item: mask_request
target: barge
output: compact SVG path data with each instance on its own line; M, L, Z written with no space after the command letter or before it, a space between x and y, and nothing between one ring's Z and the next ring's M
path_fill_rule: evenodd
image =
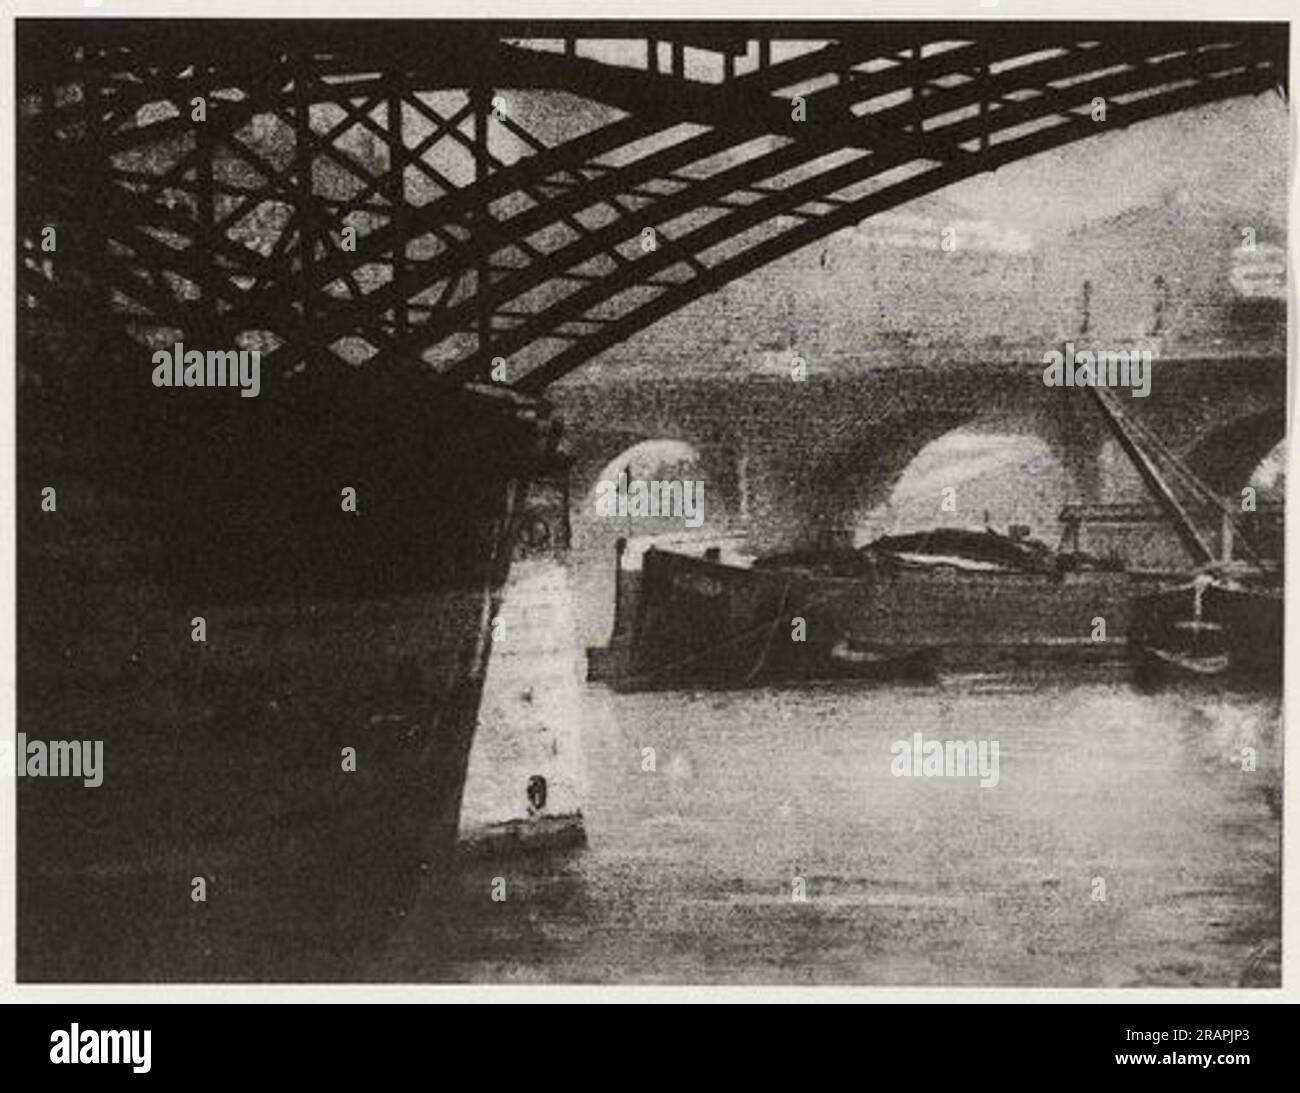
M714 551L698 557L651 547L644 555L634 591L622 586L611 648L589 663L619 688L633 690L675 686L742 686L834 680L927 680L940 668L980 671L1058 663L1097 665L1124 662L1132 604L1140 593L1173 583L1170 573L1128 571L1115 562L1074 551L1055 551L1018 530L1009 535L984 529L937 528L929 532L884 537L856 550L795 552L761 558L748 565L722 561Z

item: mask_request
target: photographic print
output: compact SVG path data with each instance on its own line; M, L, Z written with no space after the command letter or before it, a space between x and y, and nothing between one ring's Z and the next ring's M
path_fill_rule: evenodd
M16 20L17 982L506 984L1237 989L1281 986L1283 562L1287 440L1288 24L1264 21L308 19L89 18Z

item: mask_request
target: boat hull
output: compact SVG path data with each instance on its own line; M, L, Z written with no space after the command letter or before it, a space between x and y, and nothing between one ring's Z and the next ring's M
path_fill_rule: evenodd
M992 670L1049 662L1088 663L1123 662L1131 599L1149 580L1120 570L1050 574L973 571L952 567L881 566L859 577L824 576L799 569L745 568L653 549L646 553L621 685L628 688L719 682L737 685L839 678L919 678L936 665L955 670Z
M1273 582L1253 584L1204 579L1143 597L1135 604L1131 639L1135 660L1144 675L1214 676L1280 685L1283 671L1284 602L1281 584Z

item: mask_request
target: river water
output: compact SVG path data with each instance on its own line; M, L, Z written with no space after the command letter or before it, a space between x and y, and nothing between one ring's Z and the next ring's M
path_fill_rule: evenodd
M1185 688L1142 693L1120 673L1090 681L947 676L931 686L825 686L800 689L619 695L595 684L583 690L586 848L473 863L442 891L426 893L371 974L376 979L405 981L924 985L1101 987L1276 985L1279 977L1281 722L1278 696ZM974 777L905 777L891 773L892 745L919 732L927 739L998 741L998 782L984 789Z

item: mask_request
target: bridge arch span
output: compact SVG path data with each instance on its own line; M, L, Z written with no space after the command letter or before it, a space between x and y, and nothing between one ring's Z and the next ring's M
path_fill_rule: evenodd
M1247 414L1219 426L1203 436L1183 457L1188 468L1217 494L1230 499L1239 496L1243 486L1250 484L1253 474L1263 461L1286 437L1286 415L1284 406L1277 406Z
M854 546L890 531L908 531L943 525L972 526L988 523L1002 531L1012 524L1027 524L1034 536L1055 543L1059 532L1058 516L1063 503L1089 499L1095 474L1096 447L1079 450L1074 439L1063 435L1055 420L1034 407L1017 412L1000 411L932 417L894 450L881 467L883 473L871 475L840 516L841 526L851 529Z
M733 494L734 470L717 444L692 442L677 432L631 440L620 433L590 439L573 465L571 480L573 507L571 516L575 550L608 553L618 537L629 540L630 548L638 552L656 540L683 543L714 538L731 525L736 506ZM673 512L650 516L631 507L625 512L617 508L620 489L625 499L633 488L654 489L659 499L672 500ZM666 484L668 494L659 494L660 484Z
M767 535L784 546L835 543L846 545L860 536L865 521L880 535L903 513L917 529L941 524L982 524L986 509L994 523L1029 522L1036 533L1053 537L1061 503L1097 500L1098 460L1105 438L1102 424L1053 395L1057 393L1027 383L1006 388L993 398L961 398L905 405L871 419L853 421L829 441L777 454L773 488L767 490L770 507ZM984 480L1016 466L1023 463L1023 481ZM952 511L944 506L943 486L953 486ZM929 482L926 501L917 493L922 476Z

